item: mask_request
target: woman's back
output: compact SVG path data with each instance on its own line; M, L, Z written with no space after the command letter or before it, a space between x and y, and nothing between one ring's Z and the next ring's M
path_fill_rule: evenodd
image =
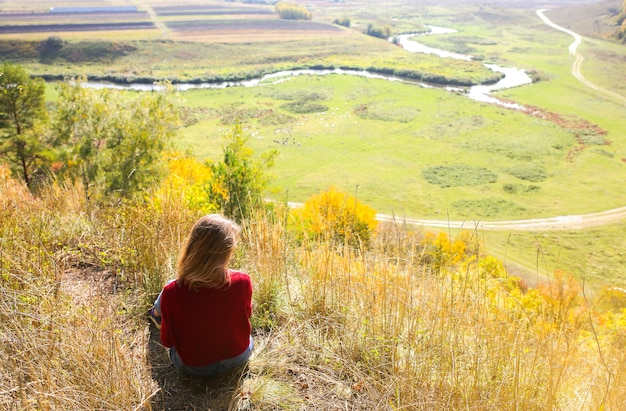
M201 366L241 354L249 346L251 329L249 320L251 313L252 286L249 275L241 272L229 270L230 284L217 288L204 287L197 290L192 290L176 281L164 287L161 299L161 341L165 347L174 347L185 365L194 367Z

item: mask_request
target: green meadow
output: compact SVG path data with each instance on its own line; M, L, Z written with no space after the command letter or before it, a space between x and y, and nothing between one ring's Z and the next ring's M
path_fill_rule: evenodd
M474 101L454 93L407 84L337 75L297 77L279 84L267 84L261 87L184 92L185 103L199 112L211 113L186 129L182 142L193 149L200 158L216 159L220 156L221 138L228 130L234 112L250 133L250 145L260 152L273 148L281 151L276 160L272 196L300 202L331 184L351 194L385 214L418 218L466 219L470 228L472 221L532 218L589 213L625 205L626 105L582 84L572 74L573 58L567 50L574 39L545 25L531 9L508 14L505 24L486 24L437 13L424 23L456 28L458 33L418 38L429 45L476 56L483 61L526 69L536 81L532 85L501 91L496 96L561 117L565 123ZM573 274L579 281L597 286L620 285L626 280L622 223L602 228L543 233L538 232L480 233L487 250L503 258L510 270L532 282L551 277L556 269ZM594 84L617 92L624 90L626 73L623 69L625 49L608 41L586 37L578 51L585 56L581 73ZM485 182L471 172L458 186L443 187L428 181L423 172L438 167L452 172L461 164L468 170L488 170L497 176L496 182ZM320 113L297 114L286 109L288 103L299 100L313 100L328 109ZM601 137L578 129L582 121L599 127L607 133Z
M580 283L595 291L601 290L607 287L622 287L626 282L626 240L623 235L626 226L626 222L622 221L605 227L582 230L547 232L494 232L484 231L477 234L484 242L485 250L501 258L509 270L509 274L523 277L529 285L534 286L548 279L553 279L556 271L570 274Z
M577 143L573 130L518 111L475 102L455 93L392 82L341 75L326 76L299 76L279 84L248 88L188 91L183 94L186 104L203 118L187 128L181 141L201 158L217 159L221 152L221 136L227 133L234 119L241 120L250 136L249 144L258 152L276 148L280 153L276 160L274 188L279 191L288 189L290 201L302 201L331 184L352 193L358 185L359 198L375 207L381 213L426 218L449 215L454 218L496 219L527 218L591 212L622 206L622 198L613 194L621 187L623 166L618 151L619 143L591 145L571 159L567 156ZM489 170L495 177L495 181L467 176L446 186L429 181L424 175L430 168L443 167L451 170L465 165L471 170ZM291 104L298 101L313 101L325 111L301 114L293 111ZM612 126L619 131L619 124L607 119L605 127Z

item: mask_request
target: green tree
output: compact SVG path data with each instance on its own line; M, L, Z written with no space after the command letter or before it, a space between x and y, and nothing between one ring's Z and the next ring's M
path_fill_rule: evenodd
M62 155L65 175L72 179L80 179L88 199L96 188L107 194L115 193L123 197L132 196L156 181L161 175L161 155L170 139L174 136L180 124L179 116L172 97L171 88L165 86L163 91L142 94L134 96L107 89L100 90L84 88L81 81L70 83L64 83L59 86L59 96L53 120L53 133L57 140L61 142L65 148Z
M42 170L49 162L51 158L51 152L48 144L38 125L46 119L45 100L45 82L41 79L31 79L23 67L5 62L2 67L0 74L0 157L7 159L12 168L13 173L20 176L28 186L32 188L32 177Z
M224 158L221 162L210 164L213 174L213 180L207 189L210 200L219 207L225 215L238 221L248 218L253 210L257 209L263 205L263 194L269 181L267 170L273 166L275 157L278 153L277 150L271 150L261 155L260 159L254 159L252 150L246 144L248 139L243 133L240 123L237 120L228 139L228 143L223 149Z
M367 27L365 33L366 34L377 38L386 39L390 37L391 33L391 29L389 26L379 27L375 26L374 24L370 23Z
M171 88L166 87L162 92L144 93L133 99L117 99L121 104L117 106L112 134L107 142L106 159L104 166L107 192L115 192L125 196L131 195L140 191L159 180L162 176L163 167L162 154L167 145L176 134L181 123L178 109L175 105L172 97Z
M60 83L57 88L58 94L56 109L53 113L52 129L54 136L65 146L60 157L64 164L63 174L72 180L79 179L83 186L85 197L89 198L92 186L96 185L101 172L101 158L107 141L111 135L111 119L112 115L108 104L110 99L108 90L96 91L81 87L79 83Z

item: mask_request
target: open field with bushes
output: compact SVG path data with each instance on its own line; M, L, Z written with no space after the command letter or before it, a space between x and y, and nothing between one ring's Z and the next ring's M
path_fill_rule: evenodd
M118 197L118 184L146 171L140 167L118 170L127 146L115 145L115 136L149 128L132 126L125 118L141 118L141 95L135 92L92 95L82 115L104 115L95 125L117 124L112 134L85 121L74 154L91 147L89 137L102 147L99 180L59 179L32 192L0 164L0 409L225 409L424 410L505 409L620 410L626 408L626 247L624 219L602 227L561 231L491 232L474 229L478 222L582 214L624 206L626 166L626 106L604 89L624 96L626 50L602 37L585 38L578 51L585 57L580 72L600 88L588 87L572 74L571 36L550 29L537 18L531 0L512 10L504 0L484 4L398 1L381 9L375 0L342 2L308 1L314 18L297 27L271 16L269 7L216 1L172 9L173 0L144 0L133 2L155 27L150 30L65 32L16 34L0 35L0 54L37 75L52 78L79 75L122 82L169 79L177 83L249 78L281 70L312 67L346 67L437 76L473 84L496 79L483 61L527 69L535 83L495 94L529 108L524 111L473 101L462 93L408 83L343 75L289 76L252 88L234 87L185 91L175 95L184 126L158 165L169 171L160 182L145 180L137 197ZM254 285L253 335L256 349L248 367L219 379L195 380L176 374L145 313L165 281L174 276L179 249L194 220L208 210L218 174L228 137L240 126L252 161L277 150L266 195L277 201L243 218L241 241L231 266L249 272ZM395 223L359 224L368 236L352 238L340 227L317 232L285 203L306 201L332 186L340 189L339 208L321 221L352 221L359 202L397 218ZM409 54L389 42L362 34L369 25L398 33L423 30L426 24L455 28L460 32L424 39L425 43L477 56L481 61L454 62L434 56ZM421 228L404 224L404 217L467 221L466 230ZM23 10L28 3L37 13L76 2L4 1L0 12ZM67 93L48 82L45 98L50 109ZM80 6L113 6L127 2L90 0ZM173 133L173 123L150 122L163 133ZM332 26L334 18L350 18L351 28ZM105 195L97 195L97 186L104 181L112 187ZM191 21L199 25L193 30L175 30ZM171 106L156 119L166 119L176 111ZM42 42L58 50L41 54ZM269 20L278 31L260 30ZM233 26L247 29L230 33Z
M20 59L35 75L72 76L84 74L92 78L105 78L116 81L158 80L191 81L213 81L223 79L240 79L291 68L320 67L345 67L419 73L442 76L449 79L473 84L500 78L478 63L464 62L451 67L433 58L409 56L387 41L366 36L362 32L334 25L328 20L282 20L275 14L273 6L211 1L200 5L153 1L137 3L137 13L109 14L99 19L101 23L117 24L117 19L135 16L135 23L145 23L145 12L150 14L154 29L112 31L106 34L98 30L90 32L87 27L78 35L74 32L40 32L9 34L0 34L3 54L11 53L13 59ZM128 54L106 54L107 65L84 61L73 64L68 60L47 61L42 65L40 55L29 53L20 54L13 42L17 40L44 41L52 35L68 40L67 49L83 39L90 41L97 39L101 42L131 42L135 52ZM90 20L90 13L61 14L55 21L60 25ZM27 14L22 4L6 3L0 18L12 19L7 12L11 10L22 10L20 15ZM53 3L29 2L33 9L41 13ZM116 6L105 2L90 2L84 6ZM35 28L39 20L36 16L29 24ZM53 4L63 6L62 2Z
M282 191L288 188L290 201L301 201L331 182L350 193L358 186L359 198L375 207L380 213L423 218L450 215L454 220L464 216L470 219L526 218L597 211L622 206L622 198L611 194L620 189L623 166L618 149L623 145L618 142L606 144L602 138L571 158L578 145L575 124L558 124L548 118L541 118L513 110L471 102L465 97L443 91L374 80L335 75L292 78L284 83L253 88L194 91L183 93L188 105L205 117L186 129L183 144L194 149L201 158L216 158L220 153L220 137L235 118L240 118L251 135L251 146L260 151L271 148L280 150L274 171L276 188ZM290 104L299 101L315 102L323 107L308 113L298 113ZM437 170L452 181L446 183L429 173ZM592 171L596 167L614 171L599 175ZM466 170L483 171L487 179ZM455 177L455 168L461 172L461 177Z
M591 212L621 206L621 191L626 146L623 137L624 106L613 102L588 98L593 92L570 75L571 61L567 53L568 35L553 32L536 17L532 9L512 10L487 5L463 22L449 9L423 6L413 10L418 16L392 20L395 25L432 23L455 26L460 33L423 39L438 42L439 46L476 55L486 60L523 67L537 78L536 84L502 92L501 96L531 107L534 114L478 103L457 94L410 85L342 76L294 78L286 82L249 89L186 91L181 97L192 114L180 144L195 151L199 158L216 158L222 133L238 117L251 134L251 145L259 151L274 147L280 151L274 172L276 192L288 190L291 201L302 201L332 182L349 193L358 187L359 197L386 214L427 217L447 216L473 219L522 218ZM286 41L270 45L262 41L252 44L177 43L170 40L121 44L101 42L99 57L80 50L95 49L90 43L67 44L54 58L36 62L37 44L3 45L3 52L24 64L35 74L61 77L72 74L122 81L146 81L170 78L175 81L208 81L248 77L298 67L353 67L395 71L414 70L424 73L442 73L450 79L463 72L467 81L486 81L489 71L479 62L458 62L425 55L410 54L386 42L342 28L347 33L340 41ZM263 6L217 2L202 6L174 7L164 1L150 6L165 22L187 17L191 11L200 24L234 24L241 15L256 16L249 21L280 22ZM313 22L339 31L337 27L323 22L339 14L354 13L358 21L367 21L367 8L339 6L326 8L316 4L320 12ZM616 56L604 68L615 73L615 81L621 84L619 49L606 42L606 52ZM594 52L599 56L605 43L599 43ZM461 5L455 14L469 9L469 5ZM596 59L589 58L591 70ZM365 160L371 167L360 167ZM312 87L320 92L307 93ZM378 18L389 19L383 12Z
M297 67L377 67L387 70L417 69L427 73L466 73L468 81L484 81L492 74L478 62L456 62L432 56L409 54L388 43L360 33L367 24L389 25L396 34L428 24L454 27L459 33L419 38L424 43L529 70L536 83L502 92L498 95L532 108L539 116L479 103L453 93L378 80L342 76L300 77L262 87L188 91L182 94L182 104L188 111L188 126L178 144L194 151L200 160L219 157L223 134L237 117L242 123L255 150L278 149L271 196L299 202L333 184L371 205L380 213L411 217L478 220L516 219L592 212L622 206L626 142L624 136L624 106L583 85L571 75L572 60L566 49L573 39L543 24L532 8L506 9L499 4L486 4L476 10L461 1L456 8L428 5L414 6L403 3L375 14L370 3L314 5L313 24L325 24L340 36L330 41L319 31L317 39L268 42L253 34L245 44L168 41L169 31L158 42L101 43L99 58L80 53L84 48L94 49L93 44L70 41L66 56L44 63L36 56L17 58L36 74L59 76L78 73L96 78L149 81L155 78L171 78L176 81L205 81L246 77ZM207 5L176 6L164 1L138 4L141 13L150 6L162 24L192 19L203 25L247 21L280 23L267 6L214 2ZM582 73L597 85L619 92L624 86L624 48L600 38L587 38L579 48L585 56ZM328 22L340 16L351 17L352 29L339 29ZM3 42L3 54L11 53L11 45ZM581 266L560 261L566 268ZM532 250L533 240L525 245Z

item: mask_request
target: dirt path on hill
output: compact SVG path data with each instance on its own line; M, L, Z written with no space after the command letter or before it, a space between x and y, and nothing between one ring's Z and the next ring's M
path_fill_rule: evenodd
M378 214L376 218L380 221L396 221L418 226L446 228L457 228L473 229L489 231L543 231L576 230L591 228L615 223L626 219L626 206L619 208L613 209L601 212L578 215L559 216L547 218L516 220L486 221L474 220L432 220L418 219L402 217L402 218L386 215Z
M151 4L143 2L145 1L140 1L142 0L133 2L139 7L145 7L146 11L150 17L151 20L154 24L162 33L160 38L166 38L169 34L169 29L166 24L160 21L158 17Z
M626 97L599 86L586 79L581 72L581 66L584 60L584 56L578 52L578 47L582 42L582 36L570 30L556 24L549 19L544 13L546 9L536 10L537 16L547 25L555 29L566 33L574 37L574 42L570 44L569 49L570 55L576 57L572 66L572 75L584 85L594 90L599 92L617 102L621 104L626 104Z
M578 230L602 226L626 220L626 206L600 212L577 215L571 215L532 219L487 221L469 219L463 220L440 220L420 219L403 216L377 214L375 218L379 221L403 223L418 226L438 228L471 229L490 231L549 231ZM302 203L289 202L289 207L294 208L303 207Z

